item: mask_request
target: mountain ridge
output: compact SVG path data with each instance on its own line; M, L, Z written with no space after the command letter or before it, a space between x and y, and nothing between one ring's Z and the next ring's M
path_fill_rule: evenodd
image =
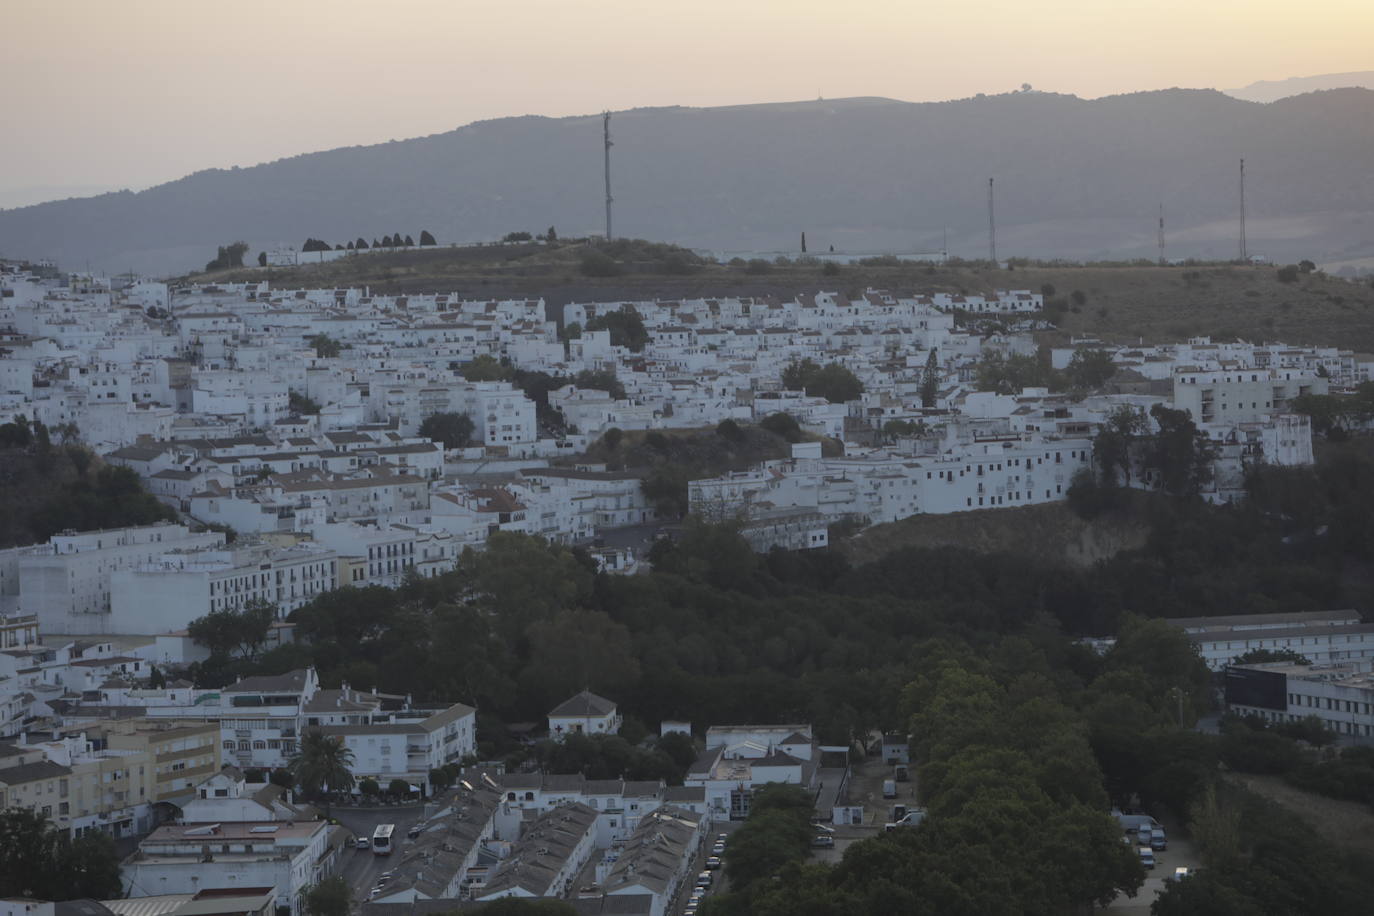
M1356 257L1374 254L1374 193L1363 179L1363 151L1374 147L1374 91L1338 88L1259 106L1214 90L1172 89L1087 99L1034 91L916 104L879 97L809 100L714 108L652 107L612 113L613 183L618 231L711 249L787 249L806 230L813 244L853 250L899 250L935 246L948 231L953 253L975 258L986 251L986 181L996 176L999 253L1049 257L1153 257L1158 204L1165 203L1166 229L1182 240L1174 256L1226 257L1234 248L1224 224L1235 217L1235 162L1244 155L1251 178L1252 249L1279 257ZM442 242L486 240L520 228L536 232L553 223L565 235L597 232L604 218L600 114L557 117L526 115L475 122L421 137L307 153L249 167L202 170L140 192L124 191L0 211L0 249L15 255L169 272L200 266L226 241L243 238L257 250L317 237L335 241L430 229Z

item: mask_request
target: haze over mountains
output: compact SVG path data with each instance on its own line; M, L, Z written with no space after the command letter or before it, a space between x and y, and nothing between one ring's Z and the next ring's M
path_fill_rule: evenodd
M1258 81L1238 89L1224 90L1226 94L1243 100L1266 103L1296 95L1318 91L1352 87L1374 89L1374 71L1357 71L1351 72L1290 78L1271 81Z
M1164 204L1169 257L1233 257L1236 251L1238 159L1246 158L1249 250L1281 261L1309 257L1325 264L1374 256L1374 182L1370 182L1370 150L1374 148L1374 91L1338 88L1256 105L1213 90L1168 90L1090 100L1032 92L927 104L867 98L700 109L658 108L617 112L612 118L615 233L719 250L792 251L805 230L812 249L891 251L939 247L946 231L952 255L986 257L986 179L996 177L999 255L1080 258L1155 257L1158 207ZM219 244L242 238L256 251L315 237L335 242L429 229L442 243L491 239L513 230L540 231L553 224L563 236L603 230L601 117L528 117L477 122L447 133L391 143L313 153L250 168L206 171L138 193L124 192L0 211L0 254L55 258L63 265L169 273L202 267Z

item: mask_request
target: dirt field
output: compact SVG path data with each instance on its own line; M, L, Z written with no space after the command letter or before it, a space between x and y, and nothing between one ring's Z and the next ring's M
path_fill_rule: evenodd
M1368 854L1374 854L1374 812L1358 803L1332 799L1290 786L1277 777L1241 774L1234 774L1230 777L1263 797L1283 806L1333 843Z
M1007 552L1028 555L1049 564L1085 568L1120 551L1142 547L1148 532L1142 525L1118 518L1105 516L1086 522L1062 503L1037 506L1017 507L991 512L968 512L917 516L870 528L841 543L840 548L854 564L869 563L895 550L910 547L936 547L954 545L981 552Z

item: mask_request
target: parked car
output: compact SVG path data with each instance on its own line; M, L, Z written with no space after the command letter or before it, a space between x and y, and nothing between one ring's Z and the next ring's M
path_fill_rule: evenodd
M814 837L811 843L812 847L821 848L833 848L835 844L834 837L829 835L822 834Z
M1138 847L1138 852L1142 866L1148 869L1153 869L1156 864L1153 850L1148 847Z
M883 781L882 790L882 798L889 799L897 797L897 789L895 780L889 779Z
M720 856L724 854L726 848L724 844L718 842L713 846L711 851L713 856Z
M1180 881L1188 877L1193 874L1192 870L1187 867L1180 866L1175 868L1173 875L1173 880Z
M709 871L703 871L699 873L696 882L696 886L700 888L710 888L713 883L713 874Z
M366 850L371 848L370 838L366 837L358 837L356 841L356 848L360 850Z
M1168 848L1166 835L1161 828L1156 828L1151 833L1149 844L1152 850L1157 851L1164 851Z
M722 864L722 860L717 856L711 856L706 861L704 867L708 870L715 870L720 868Z

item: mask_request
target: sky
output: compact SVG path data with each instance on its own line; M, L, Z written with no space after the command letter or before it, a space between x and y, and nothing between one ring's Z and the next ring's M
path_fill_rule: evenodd
M136 190L210 167L248 166L306 152L444 132L473 121L528 114L566 116L645 106L706 106L858 96L934 101L1008 91L1022 86L1089 97L1172 87L1236 88L1258 80L1370 69L1374 6L1369 0L1310 0L1297 9L1287 0L951 0L942 4L899 0L703 0L681 5L642 0L482 0L236 0L4 0L0 26L0 207L124 187Z

